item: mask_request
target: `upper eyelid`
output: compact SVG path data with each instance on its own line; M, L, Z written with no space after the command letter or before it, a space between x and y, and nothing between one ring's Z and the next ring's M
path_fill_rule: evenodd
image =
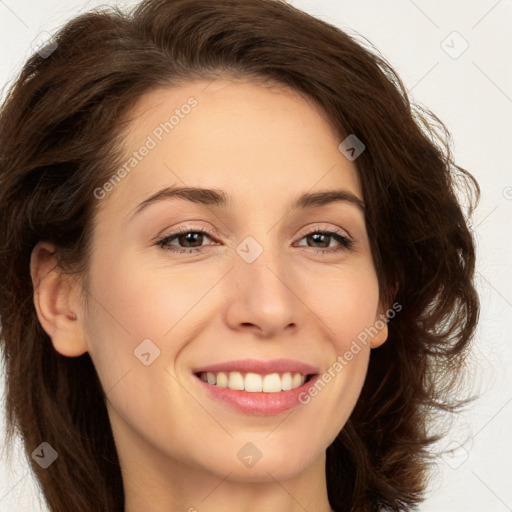
M353 236L351 235L347 229L339 227L334 227L336 228L330 227L324 228L317 226L313 226L305 232L302 236L304 236L312 232L335 232L338 230L342 231L347 234L346 235L349 239L354 240Z

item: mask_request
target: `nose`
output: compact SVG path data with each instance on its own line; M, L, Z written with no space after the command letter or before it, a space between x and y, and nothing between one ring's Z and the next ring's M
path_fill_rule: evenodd
M304 304L298 296L296 291L298 280L295 270L286 263L286 256L282 250L265 248L257 258L251 263L235 252L234 257L234 269L229 273L228 294L229 299L226 314L226 321L231 329L242 331L251 331L256 335L262 338L278 337L297 328L299 324L299 317L304 318Z

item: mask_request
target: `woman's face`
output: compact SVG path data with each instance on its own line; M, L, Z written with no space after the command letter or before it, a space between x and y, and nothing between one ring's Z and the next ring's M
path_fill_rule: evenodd
M337 148L341 142L312 104L290 91L236 80L225 79L154 91L141 99L125 139L127 165L94 195L101 204L96 219L87 289L88 311L83 324L87 346L103 386L123 471L155 476L170 467L239 482L289 478L311 467L323 468L326 449L345 424L356 403L365 378L371 348L385 341L386 328L365 344L357 338L380 319L379 289L366 231L361 188L356 168ZM310 395L307 390L329 370L331 378ZM184 187L197 190L172 195L171 191Z

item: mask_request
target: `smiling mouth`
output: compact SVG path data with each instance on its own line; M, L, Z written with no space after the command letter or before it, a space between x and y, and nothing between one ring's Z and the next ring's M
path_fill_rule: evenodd
M293 390L298 388L313 378L315 374L304 374L296 372L290 372L262 374L248 372L244 373L236 371L230 372L199 372L195 373L196 377L209 384L221 388L225 388L237 391L245 391L249 393L276 393Z

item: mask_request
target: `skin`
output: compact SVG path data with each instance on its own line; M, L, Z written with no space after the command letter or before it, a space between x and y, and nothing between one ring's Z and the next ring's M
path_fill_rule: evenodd
M57 351L72 358L88 351L100 377L121 463L126 499L126 512L199 511L330 511L325 480L325 451L346 422L355 405L365 378L371 349L385 342L388 329L382 328L311 402L279 415L255 416L236 411L208 396L192 373L192 368L248 357L258 359L292 358L328 370L365 328L372 326L387 307L379 302L379 288L365 226L364 213L351 202L339 201L318 207L290 210L289 203L303 193L343 188L363 200L356 166L337 149L341 141L321 113L309 102L289 89L227 78L153 91L139 100L124 140L127 157L137 150L160 123L192 96L199 102L99 204L86 280L72 280L56 271L53 246L42 241L33 252L32 271L38 317ZM175 185L221 189L233 198L230 207L206 206L178 198L156 202L134 215L137 205L162 188ZM173 247L203 246L202 253L173 253L155 244L155 239L190 225L189 231L213 230L194 244L174 238ZM249 265L235 249L249 235L261 245L263 253ZM143 339L151 339L161 354L147 367L133 353ZM316 242L307 233L337 229L354 241L350 250L331 237ZM255 465L246 468L236 454L249 441L263 454ZM86 301L81 300L82 287L86 281ZM340 249L332 253L315 253L330 248Z

